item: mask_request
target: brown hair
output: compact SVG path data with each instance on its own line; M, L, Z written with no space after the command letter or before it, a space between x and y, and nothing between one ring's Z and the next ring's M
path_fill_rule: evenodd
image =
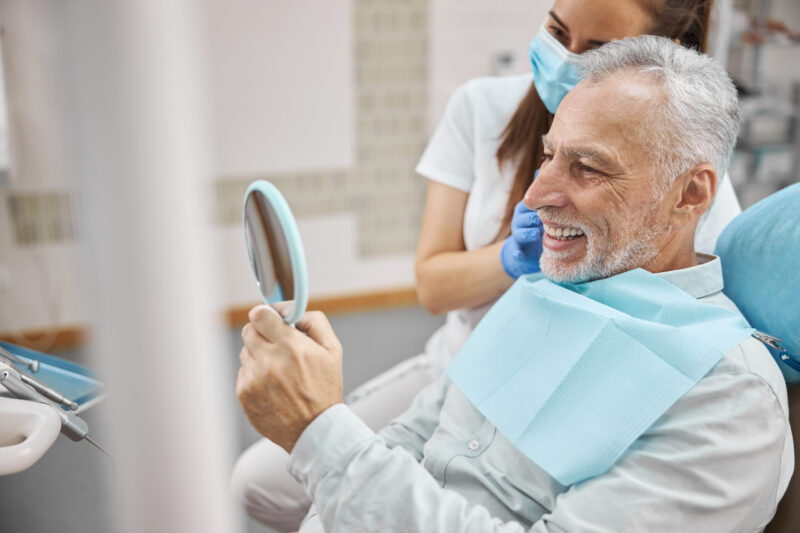
M514 209L532 182L534 173L543 160L543 147L541 139L549 129L553 118L540 99L532 82L528 92L523 99L501 135L501 142L496 154L499 166L516 163L517 167L500 229L494 240L498 240L509 235ZM706 53L708 33L713 0L640 0L651 14L655 24L648 34L678 39L682 45Z

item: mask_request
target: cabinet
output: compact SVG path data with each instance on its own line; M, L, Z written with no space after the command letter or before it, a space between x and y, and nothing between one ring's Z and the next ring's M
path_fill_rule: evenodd
M760 180L762 186L775 190L800 180L800 8L791 0L743 0L719 0L718 7L717 57L725 62L740 91L742 116L742 128L736 148L736 154L744 168L744 185ZM762 167L765 159L780 153L789 159L789 166L778 171Z

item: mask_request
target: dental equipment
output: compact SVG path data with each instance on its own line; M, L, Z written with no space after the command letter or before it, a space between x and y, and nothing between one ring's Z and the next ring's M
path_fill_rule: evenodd
M88 424L81 418L74 413L65 410L60 406L63 404L72 409L77 409L77 404L65 398L56 391L37 381L32 379L19 370L11 363L12 359L0 356L0 383L14 396L19 399L31 401L48 405L54 408L61 419L61 433L76 442L84 439L111 458L109 453L88 436Z
M798 258L800 258L800 228L798 224L797 207L800 201L800 183L795 183L761 200L747 209L730 222L718 239L715 252L721 259L725 287L724 292L737 306L750 323L759 333L759 339L766 344L789 385L800 385L800 330L798 326L800 314L800 277L797 273Z
M69 399L54 389L30 375L22 371L18 370L19 377L25 383L50 400L66 407L74 411L78 409L78 403ZM23 366L28 368L35 373L39 371L39 361L35 360L27 362L1 347L0 348L0 357L4 357L19 366Z
M38 372L39 368L39 361L33 360L27 362L21 359L1 346L0 347L0 356L5 357L13 362L18 365L27 367L30 371L34 373Z
M25 383L50 400L66 407L73 411L77 410L78 406L77 402L71 400L52 388L23 372L19 372L20 379Z

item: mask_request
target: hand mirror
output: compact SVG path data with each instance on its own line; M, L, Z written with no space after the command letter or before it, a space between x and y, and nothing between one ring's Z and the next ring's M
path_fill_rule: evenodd
M288 310L283 310L281 314L289 325L294 325L305 312L307 304L307 272L302 244L295 220L287 203L277 188L270 183L259 179L251 184L245 196L243 221L246 245L250 263L258 288L265 303L270 304L282 301L292 302Z

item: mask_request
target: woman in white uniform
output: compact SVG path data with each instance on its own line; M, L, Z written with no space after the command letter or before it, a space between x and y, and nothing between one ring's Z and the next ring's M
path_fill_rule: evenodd
M525 227L526 208L516 209L543 157L542 136L548 131L553 115L564 94L579 80L575 63L578 54L612 40L647 33L671 37L686 46L705 51L712 0L557 0L530 46L533 74L509 77L475 79L465 84L452 96L445 113L417 167L417 172L430 180L416 261L419 302L432 314L448 313L446 323L427 342L424 353L400 364L357 389L348 399L349 406L376 431L408 407L415 394L442 371L491 304L522 274L538 270L537 232ZM286 471L288 457L283 450L265 439L254 444L239 458L232 479L232 489L253 517L276 529L287 532L297 529L311 501ZM727 175L721 182L715 203L696 235L696 250L711 253L720 231L741 210ZM510 236L511 225L524 227Z

